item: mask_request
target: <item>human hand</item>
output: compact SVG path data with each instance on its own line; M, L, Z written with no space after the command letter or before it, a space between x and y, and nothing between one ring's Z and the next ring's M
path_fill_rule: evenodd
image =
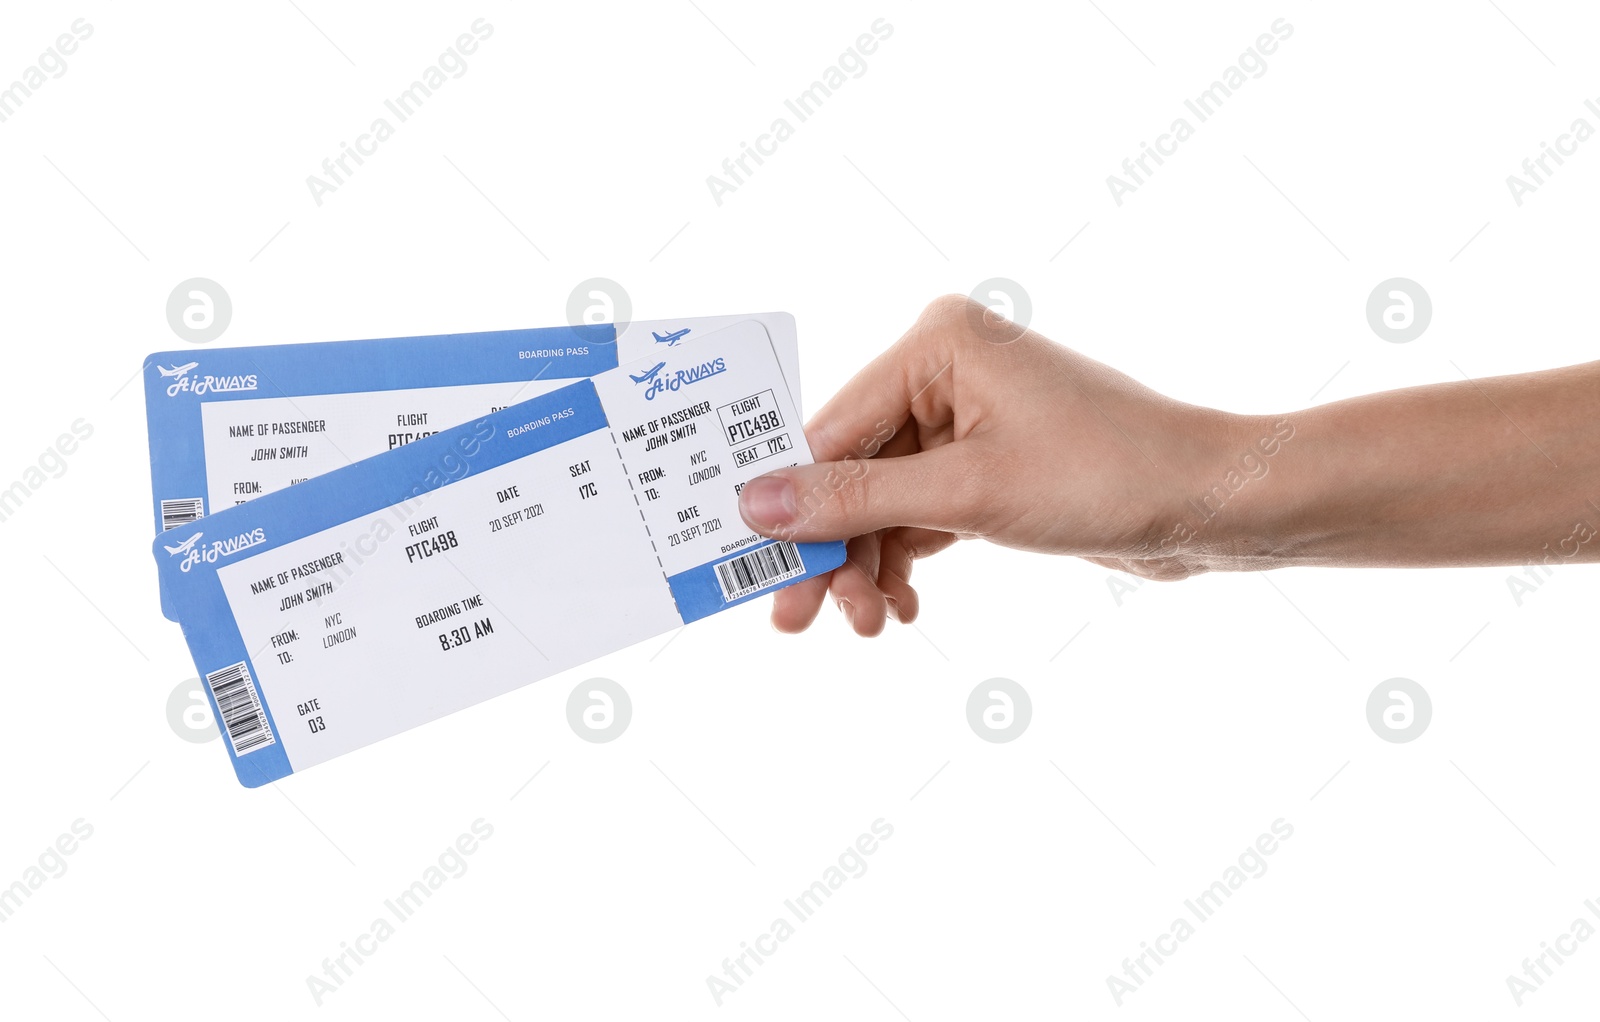
M806 629L829 591L859 634L878 635L889 615L908 623L918 614L919 598L909 581L914 560L942 551L958 538L978 537L1019 549L1083 556L1104 565L1152 578L1180 578L1207 568L1204 552L1186 544L1180 507L1208 478L1248 428L1246 419L1168 399L1109 368L1003 320L972 300L953 296L935 300L902 338L850 381L807 425L807 435L816 463L776 471L744 485L740 512L753 530L794 541L848 540L845 566L776 593L772 621L782 632Z

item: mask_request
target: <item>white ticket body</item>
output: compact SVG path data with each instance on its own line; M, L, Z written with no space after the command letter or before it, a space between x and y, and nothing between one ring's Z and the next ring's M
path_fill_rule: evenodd
M754 475L811 458L767 331L753 320L511 406L163 533L152 550L242 784L260 785L842 564L843 544L774 542L749 531L737 512L737 490Z
M709 333L746 321L761 322L774 346L790 392L798 406L797 342L793 316L777 313L599 324L433 336L159 352L146 358L144 369L155 526L161 532L400 446L640 358L664 356ZM163 611L172 618L171 604L163 590Z

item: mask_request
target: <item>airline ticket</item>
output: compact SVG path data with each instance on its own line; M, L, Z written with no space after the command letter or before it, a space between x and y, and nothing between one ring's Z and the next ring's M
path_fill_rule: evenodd
M753 319L434 432L388 451L164 531L152 545L162 583L203 680L240 781L257 786L838 566L845 560L843 544L775 541L751 532L737 513L737 493L746 480L771 469L810 461L809 450L768 330Z

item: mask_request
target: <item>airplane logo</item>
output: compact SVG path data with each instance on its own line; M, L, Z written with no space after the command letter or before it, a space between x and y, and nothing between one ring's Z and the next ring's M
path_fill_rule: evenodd
M198 362L193 361L188 363L170 368L164 367L157 365L158 371L162 377L181 377L186 375L190 371L197 367Z
M691 328L684 328L663 336L659 333L652 331L652 335L657 343L664 343L675 347L679 340L689 333Z
M629 377L637 384L643 384L653 381L667 364L663 361L658 363L652 368L646 372L636 376L629 373Z
M176 546L163 546L172 555L177 555L187 553L201 537L203 534L198 532L193 535Z

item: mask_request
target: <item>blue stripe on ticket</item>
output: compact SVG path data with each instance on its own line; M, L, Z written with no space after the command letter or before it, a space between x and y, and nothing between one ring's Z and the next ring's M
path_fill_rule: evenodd
M212 402L307 398L313 396L579 379L617 366L616 326L598 324L443 335L157 352L145 358L144 369L155 521L161 531L178 519L172 501L204 500L209 495L202 408ZM268 422L296 422L292 403ZM253 439L273 440L307 434L283 432ZM247 498L256 494L247 490L236 495ZM433 423L437 426L456 425L459 421Z

